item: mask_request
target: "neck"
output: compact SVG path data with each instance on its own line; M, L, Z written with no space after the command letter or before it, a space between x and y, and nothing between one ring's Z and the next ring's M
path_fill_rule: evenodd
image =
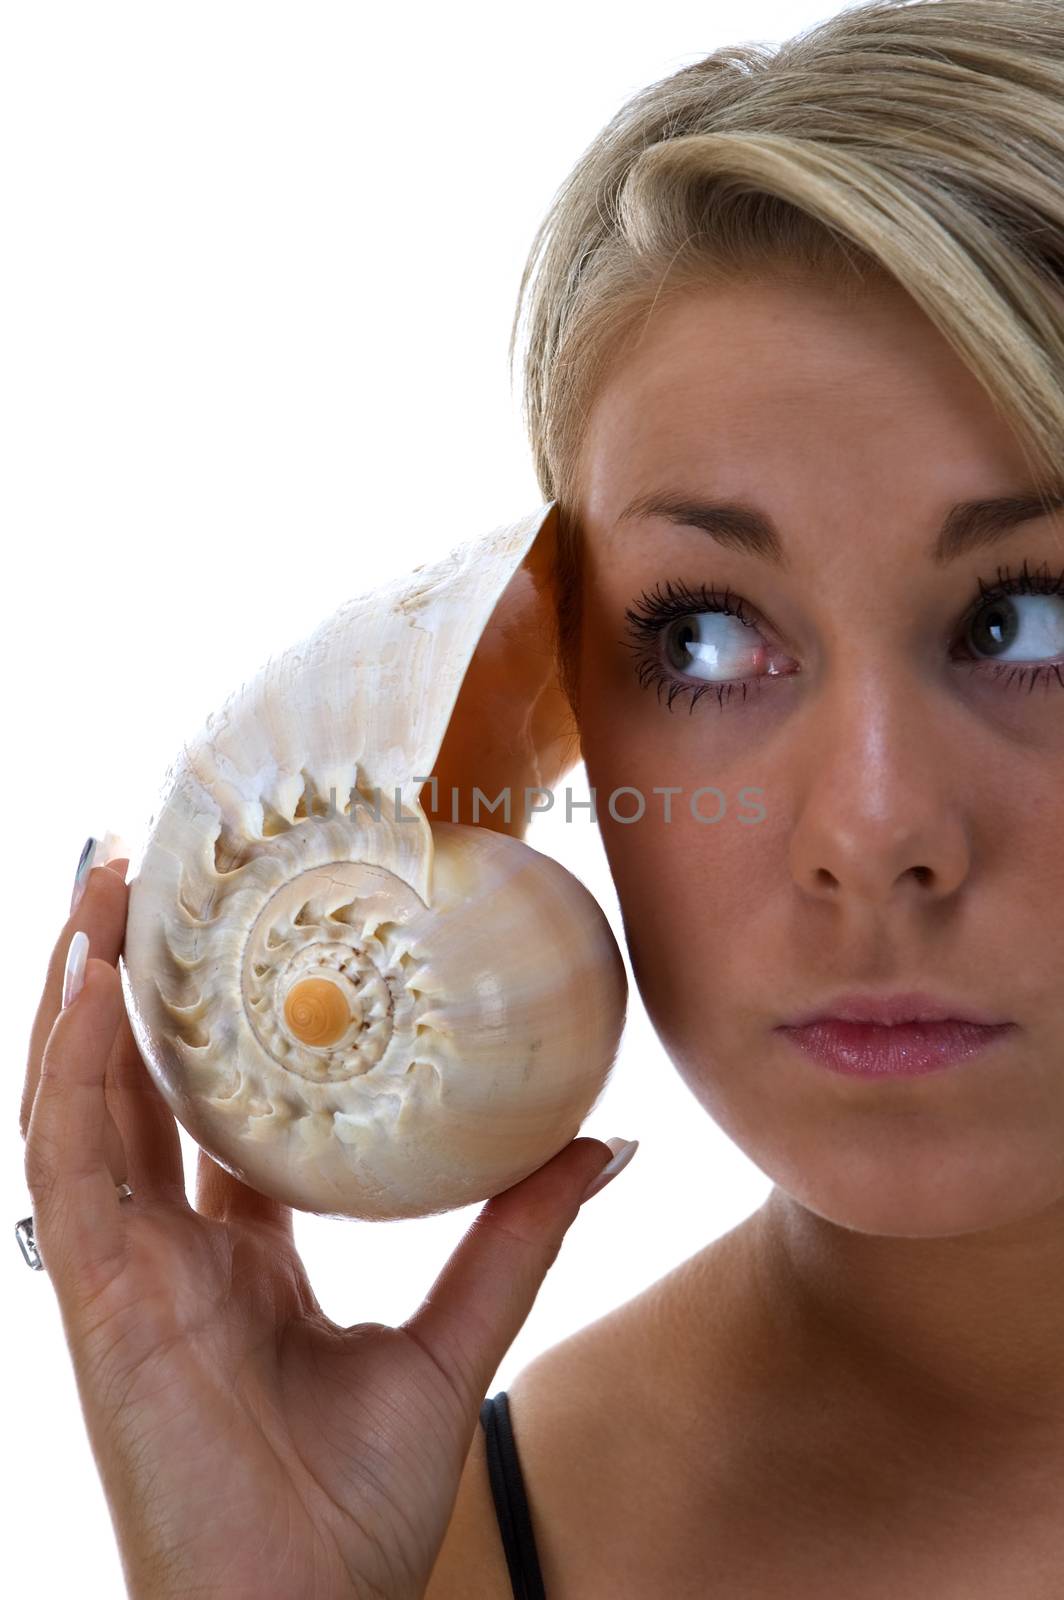
M1030 1217L994 1229L935 1239L870 1235L839 1226L810 1211L777 1187L751 1220L750 1253L759 1300L788 1355L805 1366L912 1421L925 1418L928 1432L957 1429L956 1436L1053 1449L1064 1458L1064 1201Z

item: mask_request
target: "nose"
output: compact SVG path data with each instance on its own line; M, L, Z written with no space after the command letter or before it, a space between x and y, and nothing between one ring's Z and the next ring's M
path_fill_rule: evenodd
M969 790L949 753L949 735L940 715L909 679L889 680L878 674L824 697L805 720L796 802L797 810L789 847L791 869L796 885L818 899L859 902L882 907L904 894L922 900L941 899L956 890L970 871L970 840L961 797Z

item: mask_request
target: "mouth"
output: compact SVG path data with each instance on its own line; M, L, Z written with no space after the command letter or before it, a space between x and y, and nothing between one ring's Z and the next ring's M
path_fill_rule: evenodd
M838 995L817 1010L801 1014L776 1028L804 1053L832 1071L855 1076L910 1076L936 1071L967 1059L1016 1028L1014 1022L994 1016L982 1008L920 992L909 992L886 995L858 994Z

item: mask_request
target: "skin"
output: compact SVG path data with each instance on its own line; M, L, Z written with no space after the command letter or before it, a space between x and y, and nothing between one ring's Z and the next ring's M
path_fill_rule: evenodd
M668 1360L651 1373L660 1409L647 1411L646 1439L674 1393L698 1424L685 1434L684 1483L700 1470L715 1484L722 1438L733 1438L735 1477L763 1508L773 1475L766 1444L791 1467L778 1484L796 1528L813 1509L851 1579L919 1526L925 1570L945 1596L959 1551L972 1552L961 1592L1052 1594L1064 1553L1059 1511L1064 1468L1064 873L1064 703L1059 682L1018 688L963 642L962 620L1000 565L1064 571L1064 539L1052 516L1024 523L999 544L936 568L928 552L952 503L1030 487L1021 447L961 359L898 286L878 281L846 305L827 283L782 278L695 291L657 308L594 402L581 451L577 508L586 552L579 671L582 747L642 999L667 1052L699 1102L774 1182L755 1216L690 1262L626 1320L625 1358L645 1349L649 1314ZM1017 1024L1006 1038L957 1067L918 1078L854 1079L827 1072L773 1029L842 990L920 988L971 1002ZM640 684L625 636L625 609L670 579L740 595L758 631L725 616L717 637L739 648L749 692L674 701ZM614 524L631 496L658 488L747 501L772 516L785 547L786 569L660 518ZM1025 654L1022 633L1007 660L1064 661L1064 601L1015 597L1023 625L1046 603L1055 643ZM723 790L728 809L715 826L693 820L686 797L704 783ZM629 826L610 818L605 797L624 784L647 797L646 816ZM891 1509L876 1544L868 1538L867 1495ZM654 786L681 786L667 826ZM758 809L739 795L759 786L765 820L742 825ZM789 1591L803 1592L792 1542ZM736 1514L749 1562L753 1527Z

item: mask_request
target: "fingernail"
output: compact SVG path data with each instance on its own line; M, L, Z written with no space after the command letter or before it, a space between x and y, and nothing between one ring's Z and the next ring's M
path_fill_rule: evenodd
M83 847L79 861L73 887L70 905L70 916L75 911L83 895L89 873L92 867L97 847L99 841L91 835Z
M613 1157L586 1189L581 1200L582 1204L599 1192L630 1162L638 1147L640 1141L636 1140L627 1141L616 1137L604 1141L614 1153Z
M88 935L82 930L78 930L72 937L68 950L64 973L62 1004L64 1011L77 996L83 984L89 945Z
M128 860L130 850L120 835L108 830L101 838L90 837L86 842L79 862L68 915L72 915L80 902L87 886L90 873L95 866L106 866L118 860ZM120 875L124 876L124 868Z

